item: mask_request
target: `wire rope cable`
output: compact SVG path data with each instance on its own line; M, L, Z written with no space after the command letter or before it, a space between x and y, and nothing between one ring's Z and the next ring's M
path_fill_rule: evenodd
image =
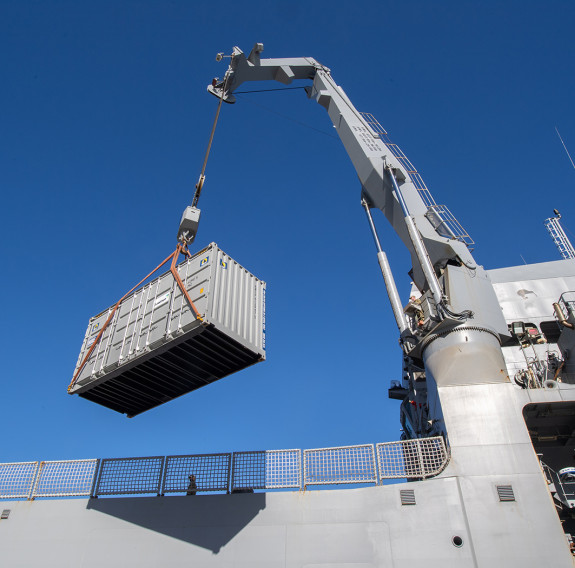
M197 206L205 180L205 173L215 133L216 128L225 94L229 76L229 70L225 76L218 104L207 147L200 175L195 187L196 188L192 202L192 207L197 207Z

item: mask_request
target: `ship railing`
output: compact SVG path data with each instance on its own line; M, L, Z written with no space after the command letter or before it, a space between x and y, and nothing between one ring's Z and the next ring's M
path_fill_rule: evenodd
M256 489L266 490L271 489L290 489L300 488L302 480L301 473L301 450L297 449L290 450L278 450L235 452L233 456L233 464L230 485L231 492L250 491Z
M575 258L575 250L568 237L560 224L559 218L555 217L545 219L544 224L552 238L563 259L570 259Z
M377 444L378 467L380 479L397 479L406 478L410 480L423 479L436 476L444 470L449 460L449 456L443 436L436 437L408 440L401 444L390 442Z
M563 309L564 313L567 318L571 317L575 317L575 291L569 291L563 293L559 299L559 303Z
M353 446L338 447L304 450L304 486L319 485L335 485L365 483L377 483L378 479L376 467L375 450L373 445L357 445Z
M0 465L0 498L5 499L10 499L27 498L31 497L37 476L39 462L34 462L4 463Z
M116 496L215 493L232 493L281 490L304 490L310 487L325 488L330 486L377 485L389 480L416 480L425 479L440 474L450 460L443 437L435 437L383 443L311 449L270 450L221 453L33 462L0 463L0 499L18 499L55 498L86 496L95 498Z
M570 509L575 508L575 482L562 480L559 474L540 459L540 463L548 485L550 492L555 495L556 499L560 501L566 508Z
M0 463L0 499L16 499L20 498L33 499L37 497L66 497L90 495L92 491L97 467L99 460L95 459L50 461L32 462L8 463Z
M470 249L475 244L473 240L454 216L445 205L438 205L426 185L422 177L408 158L398 145L391 141L386 131L374 116L370 113L361 112L360 113L371 130L377 135L406 170L412 182L419 194L423 202L428 208L426 216L440 235L449 238L457 239L467 245Z
M223 491L228 492L232 463L232 453L219 453L215 454L181 455L167 457L160 494L173 493L181 493L188 490L191 482L188 476L195 475L196 491L213 492Z
M165 457L161 456L149 457L114 458L102 459L96 479L93 495L110 496L115 495L160 494L162 472L165 466Z

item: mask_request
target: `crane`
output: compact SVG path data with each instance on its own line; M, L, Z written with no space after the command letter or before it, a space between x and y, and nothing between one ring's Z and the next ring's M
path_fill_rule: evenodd
M236 103L234 92L245 82L273 80L288 85L297 80L307 80L306 94L325 109L356 170L361 186L361 202L366 210L378 250L378 257L396 322L404 355L404 370L411 378L424 367L427 379L432 379L437 386L468 385L509 382L500 348L500 339L509 337L509 332L492 286L483 267L477 264L471 253L467 236L445 207L436 205L420 177L404 154L387 137L387 133L372 116L358 111L340 86L336 84L329 69L311 57L279 59L262 59L263 44L257 42L248 56L235 46L223 79L215 78L207 90L225 103ZM413 268L410 273L420 296L416 299L419 318L410 318L401 304L386 256L381 247L370 213L371 209L380 209L411 254ZM443 421L436 416L429 421L438 424ZM219 53L216 60L221 61L225 56ZM438 430L446 435L445 427Z

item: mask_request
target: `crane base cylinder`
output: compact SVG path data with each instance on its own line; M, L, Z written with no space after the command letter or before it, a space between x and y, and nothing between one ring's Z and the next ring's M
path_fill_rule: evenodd
M423 359L427 375L432 377L436 382L438 387L510 382L498 338L490 330L463 326L455 329L432 336L426 340L427 345L423 349Z

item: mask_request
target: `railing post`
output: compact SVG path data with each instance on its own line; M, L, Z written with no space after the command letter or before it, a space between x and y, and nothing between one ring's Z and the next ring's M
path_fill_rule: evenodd
M94 496L97 498L99 493L100 485L104 468L104 466L106 459L101 459L100 462L98 470L97 482L95 484Z
M227 493L229 494L233 491L234 477L234 457L235 453L231 451L230 456L229 466L228 483L228 489Z
M40 468L40 464L39 462L35 462L35 471L32 477L32 482L31 480L30 486L27 497L27 500L32 500L32 496L35 490L39 473Z
M99 478L99 472L101 461L99 457L96 462L96 463L93 480L91 488L89 497L92 498L97 498L96 489L96 485Z
M375 484L379 486L379 478L376 460L375 445L371 443L372 453L372 459L373 469L375 480Z
M417 439L416 442L416 447L418 459L419 462L422 479L426 479L426 473L421 446L421 439Z
M166 457L164 457L166 456L162 457L162 467L161 467L159 483L158 490L158 496L164 496L164 493L166 474L167 465L168 461Z
M38 486L41 475L41 473L45 463L43 460L39 465L36 471L35 479L33 483L33 487L28 497L28 500L34 500L35 496Z

